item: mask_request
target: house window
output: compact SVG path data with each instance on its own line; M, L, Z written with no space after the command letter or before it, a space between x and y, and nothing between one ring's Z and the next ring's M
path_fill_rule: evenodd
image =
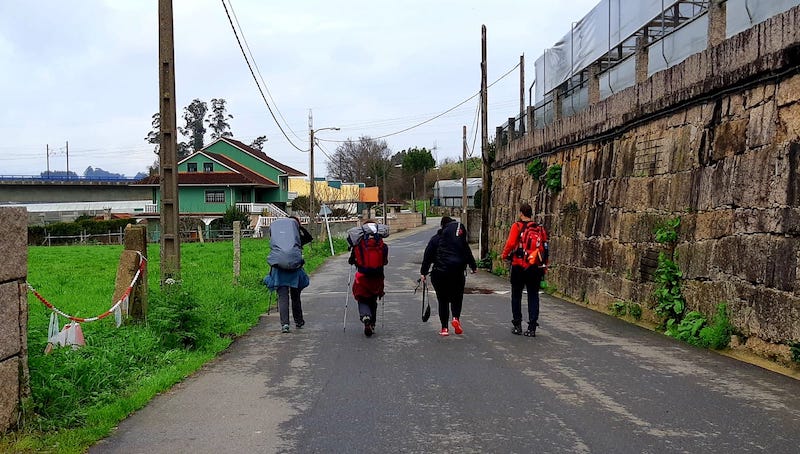
M205 193L205 203L225 203L225 194L223 190L206 190Z
M279 182L280 190L283 191L288 191L288 178L285 176L280 176L279 178Z
M187 171L190 172L197 172L197 163L187 163Z
M204 164L203 162L203 171L206 172L213 172L213 163L209 162L205 162Z

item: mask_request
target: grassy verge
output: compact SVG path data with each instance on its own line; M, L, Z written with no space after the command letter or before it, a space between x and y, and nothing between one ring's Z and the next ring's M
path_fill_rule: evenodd
M188 243L181 246L181 284L178 290L162 291L159 285L159 245L150 245L148 251L149 314L147 322L115 327L112 317L82 325L87 345L77 350L61 348L48 355L43 354L47 339L49 312L34 296L29 296L28 346L32 396L25 408L24 429L0 437L0 452L31 453L53 452L78 453L110 433L119 421L143 406L154 396L191 374L257 323L267 304L267 289L260 283L267 270L268 240L242 240L241 271L238 285L233 283L232 243ZM64 312L81 317L93 317L111 307L117 265L122 248L118 246L69 246L65 247L30 247L28 259L28 281L49 301ZM305 250L307 272L314 271L330 254L329 243L315 242ZM345 240L335 240L334 245L337 253L346 249Z

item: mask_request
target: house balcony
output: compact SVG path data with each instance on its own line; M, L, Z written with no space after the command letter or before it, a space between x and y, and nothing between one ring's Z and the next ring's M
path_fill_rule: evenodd
M275 205L271 203L236 203L236 208L239 210L249 214L257 214L268 213L273 216L284 217L289 215L284 211Z

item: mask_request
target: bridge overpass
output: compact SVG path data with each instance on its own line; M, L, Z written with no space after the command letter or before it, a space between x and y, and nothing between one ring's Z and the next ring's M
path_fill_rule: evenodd
M48 177L15 175L0 176L0 205L23 206L27 207L31 223L70 221L83 214L96 215L104 212L137 214L141 213L146 203L151 203L153 196L153 188L132 185L134 178L120 178Z

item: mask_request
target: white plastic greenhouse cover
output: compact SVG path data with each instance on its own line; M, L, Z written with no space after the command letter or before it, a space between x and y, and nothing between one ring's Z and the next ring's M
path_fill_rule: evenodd
M680 0L601 0L588 14L572 26L571 31L535 61L535 105L544 99L545 95L605 55L612 49L625 41L667 9L680 2ZM728 37L747 29L760 22L800 4L800 0L727 0L726 33ZM689 55L705 48L706 32L702 26L708 23L701 20L659 46L656 57L664 61L651 61L650 73L678 63ZM618 74L612 77L633 79L633 74Z

